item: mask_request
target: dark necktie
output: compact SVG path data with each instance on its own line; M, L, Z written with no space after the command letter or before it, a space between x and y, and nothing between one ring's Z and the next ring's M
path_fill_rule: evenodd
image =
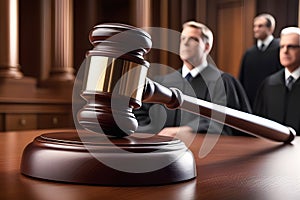
M186 80L190 82L192 79L193 78L191 74L189 72L185 77Z
M260 51L264 51L265 44L264 46L263 42L260 47Z
M293 76L289 76L287 80L286 85L289 91L290 89L291 91L294 81L294 80Z

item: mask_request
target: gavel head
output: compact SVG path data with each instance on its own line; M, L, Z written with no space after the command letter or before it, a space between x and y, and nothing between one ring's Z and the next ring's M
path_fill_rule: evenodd
M77 114L78 123L86 129L98 133L103 133L109 136L118 137L122 137L127 136L134 132L137 128L138 124L132 110L141 106L143 91L149 64L143 57L151 48L152 43L150 35L141 29L122 24L111 23L107 24L101 24L94 27L90 34L90 41L95 48L87 52L86 59L85 74L81 96L85 99L87 103Z

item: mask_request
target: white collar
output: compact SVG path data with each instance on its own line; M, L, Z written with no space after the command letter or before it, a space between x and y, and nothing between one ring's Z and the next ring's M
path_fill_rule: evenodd
M274 38L274 36L272 35L271 35L267 36L268 37L264 40L257 40L257 47L260 47L262 43L265 45L264 49L269 46L269 45L272 41Z
M182 75L183 79L189 72L191 74L193 78L197 76L202 70L208 66L208 65L207 61L204 61L204 62L196 67L195 66L192 70L188 70L190 69L185 65L183 65L182 70Z
M300 76L300 65L298 68L291 73L286 67L285 70L285 80L287 80L289 76L291 76L295 79L293 80L297 80Z

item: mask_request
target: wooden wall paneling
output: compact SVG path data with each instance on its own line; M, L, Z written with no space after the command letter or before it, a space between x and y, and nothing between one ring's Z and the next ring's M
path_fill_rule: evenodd
M207 20L207 1L209 0L196 0L196 6L195 4L196 12L195 17L196 21L198 21L202 23L206 24Z
M52 16L51 9L51 0L41 0L40 11L41 12L40 17L40 42L39 40L40 46L40 68L40 74L37 78L39 83L44 80L45 80L49 77L49 73L51 68L51 53L52 49L51 44L51 27L52 29L51 20L51 14Z
M240 64L242 55L246 48L253 44L252 27L252 22L255 10L256 5L254 0L249 0L245 2L244 0L212 0L207 2L207 7L209 12L207 14L207 23L208 27L210 27L214 34L214 44L213 48L211 52L211 56L214 61L219 68L224 71L230 73L237 78L239 72Z
M130 13L131 9L131 0L108 0L110 1L104 0L98 0L97 17L97 23L122 23L131 25L135 26L131 17L132 14Z
M169 53L162 49L167 49L169 44L167 32L163 30L168 29L169 25L169 11L170 13L169 4L169 0L152 0L151 3L151 9L152 7L151 14L152 18L151 23L153 28L154 27L156 31L155 32L151 31L149 32L152 37L153 43L153 47L149 53L145 55L146 60L153 64L150 68L148 72L148 75L153 76L157 75L157 73L161 75L167 73L167 68L165 71L165 68L160 68L159 72L157 72L157 68L153 66L155 64L168 65L168 57Z
M216 43L216 39L215 35L217 31L217 0L209 0L207 3L207 13L206 17L207 19L206 24L212 31L214 35L214 43L210 53L211 58L216 62L216 48L217 50Z
M41 17L36 17L41 15L40 10L41 1L37 0L19 0L19 40L20 38L19 46L19 50L20 54L19 57L20 61L21 69L25 76L29 76L34 77L38 80L41 75L41 50L39 44L41 38L40 33L40 24Z
M173 30L176 31L181 32L182 28L182 6L182 0L169 0L168 13L168 28ZM168 66L172 68L177 69L181 67L182 66L182 62L179 57L178 54L173 54L175 53L168 52ZM175 36L177 35L171 35L173 36L168 36L168 48L171 49L178 49L179 45L180 37Z
M276 27L274 33L275 37L279 37L280 33L280 32L284 27L289 26L297 26L298 24L298 12L299 0L290 0L286 1L278 0L269 0L259 1L257 0L257 12L258 14L263 13L267 13L271 14L275 17L276 21Z
M93 27L98 24L99 21L98 16L98 11L99 13L98 7L99 1L97 0L90 0L86 1L78 0L74 0L74 55L74 63L75 73L77 72L85 58L86 54L87 51L92 49L93 47L89 40L89 34Z
M37 115L37 129L45 129L62 128L60 127L66 128L70 128L74 127L74 124L72 114L68 113L62 113L64 114L59 113L51 114L45 113L47 114L41 114Z
M193 20L194 22L196 19L196 2L198 1L194 0L183 0L185 1L181 1L182 6L181 7L181 13L182 11L181 18L181 22L183 23L187 21Z
M162 8L164 3L167 3L167 0L151 0L151 18L151 26L156 27L160 27L163 23L164 17L163 19L163 14L168 11L163 11Z
M20 43L20 61L21 69L25 76L30 76L40 80L42 75L42 67L41 69L42 64L41 62L43 49L40 45L43 39L41 35L42 16L41 9L41 4L46 0L40 1L42 0L19 0L19 9L20 21L19 25L20 29L19 33Z
M151 17L151 23L150 27L166 27L165 22L164 24L165 20L164 14L165 16L167 12L167 10L163 12L162 9L163 11L162 7L164 7L164 3L167 3L167 0L152 0L151 3L150 13ZM158 63L161 61L159 60L165 60L163 55L161 51L158 49L156 49L152 48L149 53L145 55L145 59L149 61L149 62ZM160 34L158 33L153 37L160 37ZM153 36L154 33L149 32L149 34ZM156 35L159 34L159 36Z
M37 129L37 115L33 114L10 114L10 113L5 115L5 131L9 131L26 130L33 130Z
M72 112L72 104L66 100L42 99L30 99L10 98L9 101L3 98L0 98L0 130L4 131L25 130L35 129L56 128L69 128L74 127Z
M217 14L218 12L217 25L217 29L218 31L214 34L216 39L217 52L216 61L218 64L218 68L222 69L222 70L237 76L239 71L240 59L242 57L243 49L243 37L244 27L242 21L243 17L243 4L239 1L235 1L237 2L232 2L221 4L218 7Z
M256 14L256 9L257 5L256 0L247 0L245 1L244 2L243 13L244 13L242 21L243 21L243 30L244 28L243 37L243 51L244 51L252 46L255 42L255 41L253 33L253 19L255 18Z

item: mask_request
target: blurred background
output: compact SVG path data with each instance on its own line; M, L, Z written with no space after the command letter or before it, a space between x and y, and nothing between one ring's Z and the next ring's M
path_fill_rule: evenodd
M274 36L279 37L280 30L287 26L299 26L299 0L0 0L0 121L0 131L25 129L73 127L71 106L72 102L72 90L76 74L84 58L87 51L93 48L89 40L89 33L94 26L101 23L123 23L139 27L159 27L171 29L180 32L183 23L189 20L195 20L205 24L214 32L214 44L211 55L214 61L220 69L237 77L243 52L255 43L252 30L253 19L257 14L265 13L273 14L277 22ZM178 56L173 53L154 49L147 56L147 61L164 64L175 69L180 68L182 64ZM162 41L167 45L178 44L177 38L166 38Z

